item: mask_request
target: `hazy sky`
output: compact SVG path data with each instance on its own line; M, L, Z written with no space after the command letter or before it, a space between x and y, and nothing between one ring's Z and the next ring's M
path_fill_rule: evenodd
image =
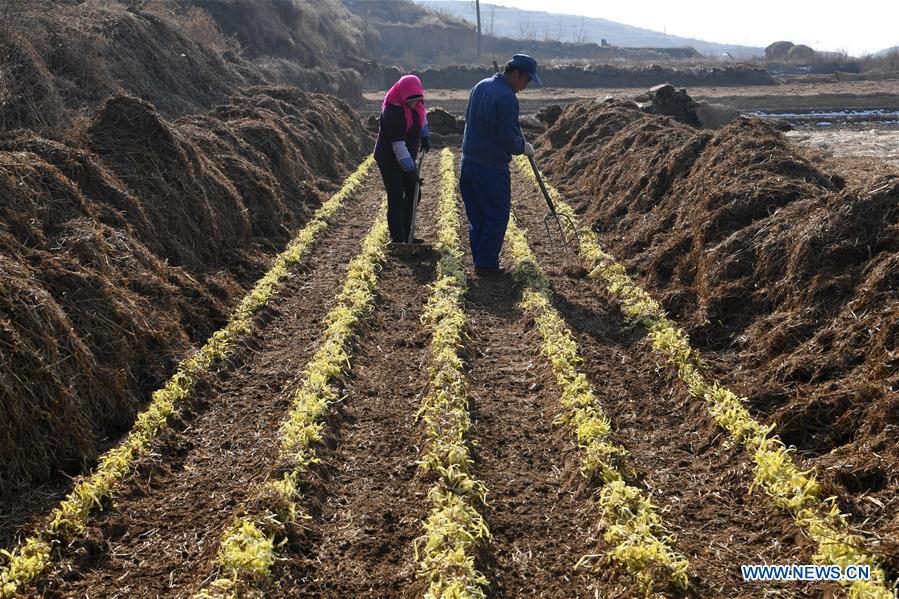
M765 46L774 41L783 40L806 44L820 50L843 50L856 55L873 52L899 44L899 0L861 0L853 2L826 0L745 0L741 2L705 0L612 0L482 0L482 2L533 10L593 16L676 35L718 42L757 46Z

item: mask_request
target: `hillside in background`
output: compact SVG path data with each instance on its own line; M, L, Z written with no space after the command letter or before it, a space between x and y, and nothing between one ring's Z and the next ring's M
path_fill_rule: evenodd
M248 58L255 60L266 57L291 60L306 68L336 69L341 68L361 68L366 63L362 56L365 43L365 25L362 19L354 16L337 0L177 0L182 8L198 7L209 13L223 33L236 38Z
M710 42L677 36L627 25L604 19L525 10L481 3L482 32L489 35L519 39L601 44L603 39L613 46L649 48L692 47L705 55L716 56L728 53L734 57L749 57L763 55L763 48ZM420 4L438 12L464 19L472 23L476 22L475 2L461 0L415 0Z
M469 60L475 56L473 50L476 38L475 29L467 21L444 14L439 14L417 5L409 0L382 0L375 2L364 0L343 0L343 4L356 18L365 23L366 30L364 36L368 55L379 62L411 68L419 68L427 64L439 62L447 64Z
M673 60L700 60L703 56L692 47L681 47L629 48L618 46L604 46L597 42L575 43L553 38L541 39L533 36L523 39L516 35L483 36L481 57L477 53L477 39L476 28L472 23L441 8L417 4L409 0L382 0L375 2L364 0L343 0L343 4L365 28L360 37L364 42L367 56L385 65L396 65L406 69L418 69L459 65L489 65L492 60L505 61L512 53L523 52L538 56L544 61L586 61L596 63L661 63ZM367 70L362 70L368 85L372 81Z

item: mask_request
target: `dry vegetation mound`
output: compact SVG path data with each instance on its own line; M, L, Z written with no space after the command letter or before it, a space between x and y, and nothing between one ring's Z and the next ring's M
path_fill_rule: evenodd
M366 153L370 144L347 105L333 98L286 88L251 88L206 115L169 122L147 102L128 97L112 97L88 124L83 148L20 132L0 137L0 358L4 364L0 408L0 491L30 479L47 477L59 468L74 473L95 455L97 440L126 429L150 392L170 375L175 363L193 343L199 343L222 324L231 303L263 270L268 255L281 247L307 214Z
M91 0L78 4L26 1L31 10L17 26L0 28L0 61L5 75L0 81L0 130L25 127L56 136L79 109L97 106L111 94L125 92L153 103L162 113L170 117L201 111L226 100L233 89L264 81L245 61L241 61L233 54L192 39L189 32L175 20L147 10L130 9L120 3Z
M714 133L693 128L668 118L644 114L631 104L609 101L570 104L542 139L541 159L570 199L575 197L586 221L602 234L604 242L664 303L702 349L717 354L758 413L775 421L780 436L829 469L833 481L854 493L894 490L899 463L899 236L899 175L876 176L859 188L848 189L842 179L821 171L768 124L742 119Z

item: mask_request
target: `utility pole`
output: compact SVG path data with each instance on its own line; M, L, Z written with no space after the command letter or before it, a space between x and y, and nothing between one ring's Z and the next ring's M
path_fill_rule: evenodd
M480 58L481 54L481 19L480 4L479 0L476 0L477 26L477 57Z

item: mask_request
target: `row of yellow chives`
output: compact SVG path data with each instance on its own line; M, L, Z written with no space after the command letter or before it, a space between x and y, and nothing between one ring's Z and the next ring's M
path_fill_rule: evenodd
M640 488L628 484L622 462L628 452L612 439L611 425L594 396L589 381L579 367L582 362L576 342L561 316L552 305L550 286L514 217L510 222L507 234L513 263L513 273L524 285L521 309L532 316L542 337L541 353L547 358L561 391L560 402L564 410L558 420L572 429L582 453L582 473L587 477L597 472L604 482L599 499L600 523L605 539L613 547L608 553L610 558L620 563L636 579L638 592L648 596L655 592L673 589L685 590L688 586L688 560L672 548L675 538L666 531L661 516Z
M373 310L379 271L383 263L385 246L388 241L386 206L382 206L375 224L362 243L362 251L350 262L347 278L335 306L325 318L326 327L318 350L308 364L294 397L291 412L281 426L280 457L290 466L279 480L270 482L258 489L256 501L265 512L263 516L239 516L225 532L218 553L219 576L204 590L197 594L196 598L233 597L239 596L242 586L269 578L276 557L275 534L266 530L279 529L302 518L299 505L301 497L297 480L315 460L315 447L322 439L324 420L330 406L340 399L334 380L350 368L350 343L357 332L359 321Z
M579 250L590 271L589 277L604 280L610 293L620 301L625 315L648 328L654 347L665 355L669 363L677 368L679 378L685 383L693 396L706 401L712 417L753 455L756 467L753 488L761 487L776 505L792 514L818 546L815 558L817 562L844 567L855 564L871 566L870 580L842 580L851 599L889 599L897 596L895 589L888 588L884 571L873 556L863 549L863 539L849 531L849 526L833 498L823 499L813 472L801 472L790 457L790 451L778 437L770 435L773 427L764 426L753 418L744 405L746 400L715 382L708 382L701 372L704 366L697 352L690 345L688 336L669 319L659 304L630 278L625 268L603 249L596 235L590 230L579 228ZM560 213L566 214L577 227L576 214L551 185L547 185ZM526 161L518 160L519 171L532 174Z
M271 268L245 297L234 311L225 327L213 334L204 346L193 356L183 361L164 387L153 393L149 406L139 414L131 431L122 443L102 456L94 472L78 481L73 490L48 516L45 524L13 550L0 552L5 561L0 571L0 597L9 597L15 594L18 588L39 576L49 566L52 546L61 539L77 534L86 526L93 509L101 507L113 494L130 471L133 463L141 457L182 401L192 393L197 381L216 363L222 360L233 347L237 339L251 331L253 316L281 287L291 267L303 257L319 233L328 227L327 221L358 188L374 163L370 157L348 178L340 190L318 209L311 220L276 258Z
M419 566L419 574L430 582L425 598L483 598L488 580L475 568L475 555L491 535L476 506L484 502L486 490L470 473L471 459L466 441L471 423L463 364L457 353L462 341L464 322L463 299L467 289L462 250L458 235L458 206L452 153L444 148L441 158L442 177L439 190L437 248L439 255L436 280L422 319L431 329L430 389L419 412L424 422L427 438L421 468L437 480L428 495L433 507L424 525L425 534L415 541L415 556Z

